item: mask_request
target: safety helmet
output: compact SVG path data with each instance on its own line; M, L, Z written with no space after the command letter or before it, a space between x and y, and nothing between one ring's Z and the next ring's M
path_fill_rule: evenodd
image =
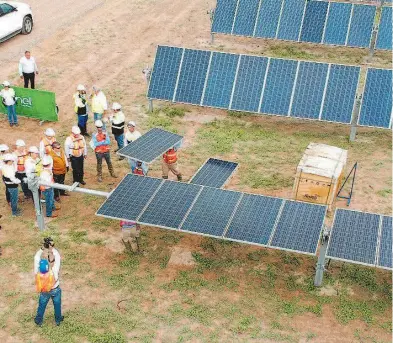
M96 120L95 122L95 126L98 128L102 128L103 126L103 122L100 120Z
M80 128L77 126L73 126L71 130L72 133L76 135L80 134L81 132Z
M3 84L4 87L9 87L10 86L10 82L8 81L4 81Z
M112 109L115 110L120 110L121 109L121 105L119 103L115 102L114 102L112 106Z
M41 259L39 263L39 270L41 274L46 274L49 270L49 264L48 260L45 259Z
M1 144L0 147L0 152L4 152L9 150L9 147L5 144Z
M30 147L28 152L31 153L39 154L39 151L37 147L36 146L32 146Z
M26 146L25 142L21 139L18 139L16 142L16 146L19 147L24 147Z
M10 161L14 161L16 159L15 156L15 155L8 153L4 155L3 160L5 162Z
M43 166L47 166L51 164L52 162L52 158L48 156L44 156L42 160L42 164Z
M45 131L45 135L50 137L54 137L55 135L55 131L51 128L47 128Z
M129 127L136 127L136 123L133 121L129 121L127 125Z
M85 86L81 84L80 83L77 87L77 90L80 91L84 91L85 90Z

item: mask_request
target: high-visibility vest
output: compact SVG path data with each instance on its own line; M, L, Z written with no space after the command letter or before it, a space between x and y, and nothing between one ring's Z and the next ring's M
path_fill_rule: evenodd
M53 174L59 175L60 174L65 174L67 170L66 169L66 159L63 150L60 151L60 155L56 154L53 150L50 153L51 158L52 156L53 164Z
M73 148L71 151L72 156L77 157L83 156L85 147L85 142L82 136L80 135L78 135L78 137L73 136L75 135L71 135L70 137L73 143Z
M17 172L20 173L24 173L25 171L25 161L26 159L27 153L28 152L24 151L21 153L17 151L15 151L15 153L17 157Z
M173 163L177 162L177 155L175 149L171 148L173 149L169 149L166 153L163 154L163 158L165 162L165 163L169 164L173 164Z
M143 176L144 174L143 169L139 167L135 167L133 171L133 174L137 175L141 175Z
M36 275L36 288L37 292L49 292L53 287L55 283L55 279L52 270L49 270L46 274L38 273Z
M55 140L55 137L53 137L50 139L46 138L48 137L43 137L42 142L43 140L45 152L46 155L50 155L49 154L52 149L52 144Z
M105 153L109 151L110 150L110 146L108 145L102 145L95 148L95 152L100 153ZM104 133L95 133L97 142L100 142L105 141L106 137L106 132L102 132Z

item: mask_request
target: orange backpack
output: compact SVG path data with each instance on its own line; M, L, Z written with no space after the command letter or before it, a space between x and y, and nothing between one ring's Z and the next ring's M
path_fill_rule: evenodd
M37 292L49 292L53 287L55 283L55 279L52 270L51 270L44 274L40 272L36 274L36 288Z

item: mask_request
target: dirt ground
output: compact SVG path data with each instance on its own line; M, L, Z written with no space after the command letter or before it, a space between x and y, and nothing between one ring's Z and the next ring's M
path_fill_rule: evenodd
M323 303L323 316L308 312L282 317L284 329L273 319L274 307L269 307L270 293L262 296L251 287L255 277L248 275L250 267L255 275L265 272L266 264L251 261L251 267L243 264L239 271L233 265L223 272L226 288L217 292L199 289L199 273L191 282L196 291L186 294L181 306L190 318L197 318L200 324L188 323L183 317L176 317L183 287L174 281L195 267L194 253L203 251L204 239L184 234L180 241L158 229L146 230L146 254L140 256L138 272L127 280L113 272L123 260L128 263L119 239L118 223L99 219L94 214L103 200L73 194L63 202L59 218L49 223L50 233L63 242L62 248L66 255L63 269L64 311L77 321L79 313L71 312L78 308L91 309L108 303L116 311L138 312L126 302L121 310L116 309L115 303L130 292L143 292L138 288L132 288L128 283L148 289L149 293L139 297L139 308L146 320L136 319L136 326L127 330L126 342L272 342L277 341L316 342L386 342L390 340L390 331L356 318L344 324L337 321L334 307ZM60 122L39 126L37 121L21 118L20 128L9 128L5 116L0 116L0 143L12 144L20 137L29 145L37 145L42 131L53 126L62 143L75 122L72 97L78 83L102 86L110 102L118 101L122 104L127 120L136 120L142 132L147 130L150 120L146 112L146 85L141 69L152 64L157 44L278 56L295 51L298 55L293 57L340 63L357 64L363 62L367 54L364 50L248 39L239 37L217 36L214 45L210 44L210 21L207 11L215 6L214 0L98 0L74 1L30 0L35 22L33 34L26 36L19 36L0 45L1 78L10 80L14 85L22 85L17 74L18 60L28 48L36 58L40 72L37 87L55 92L60 110ZM22 204L25 215L22 220L10 219L3 197L0 204L3 209L0 238L3 249L0 284L5 293L0 298L0 342L32 342L61 341L54 331L36 331L30 322L36 305L31 272L32 257L41 237L34 225L34 214L31 204ZM391 136L386 131L361 128L356 145L349 145L349 165L358 160L360 164L354 198L350 208L372 212L391 214ZM264 116L239 119L248 125L261 125L264 129L295 137L311 132L309 142L321 136L321 141L330 143L333 136L344 137L350 133L348 126L309 122ZM224 120L227 116L225 111L190 106L185 118L177 119L177 127L185 137L185 150L183 154L183 173L189 177L197 170L199 161L203 161L211 155L200 155L192 162L198 141L198 130L217 119ZM254 188L243 182L240 169L227 187L256 193L287 197L291 197L291 187L271 188ZM87 161L86 180L88 188L111 191L119 180L112 180L106 175L103 184L96 184L94 155L90 153ZM227 302L250 310L233 330L226 327L226 322L237 311L221 307ZM259 249L236 245L230 249L232 259L245 259ZM299 274L313 275L314 260L300 256ZM219 313L228 313L226 320L211 314L212 321L205 323L201 306L212 307ZM391 65L390 53L377 53L372 64L383 68ZM276 288L280 298L303 299L300 291L285 293L285 285L278 284ZM69 341L122 342L121 338L96 339L81 329L83 338ZM215 268L202 272L205 283L222 281ZM77 261L89 264L83 278L78 278L72 264ZM115 169L121 178L128 170L126 165L115 158ZM279 252L270 252L264 259L273 264L281 259ZM101 281L105 272L112 273L109 280L117 280L123 288ZM377 271L377 278L390 283L390 273ZM172 282L177 288L169 294L161 287ZM355 286L355 297L367 297L361 287ZM391 322L391 308L378 317ZM281 172L293 176L296 163ZM154 165L151 176L160 176L159 166ZM117 312L111 312L106 321L116 321ZM228 279L239 284L232 291ZM73 249L82 256L80 260L71 253ZM65 335L73 335L74 331L66 327ZM121 325L132 325L120 316ZM329 292L329 286L336 292L337 287L329 284L324 291ZM81 230L87 234L81 238L75 235ZM333 267L333 275L339 274L339 267ZM276 328L280 333L271 333L270 326ZM253 337L252 326L259 330ZM373 151L365 149L369 145L377 149ZM229 153L216 157L232 157ZM346 207L342 200L337 206ZM89 128L94 128L90 117ZM166 261L163 269L160 260Z

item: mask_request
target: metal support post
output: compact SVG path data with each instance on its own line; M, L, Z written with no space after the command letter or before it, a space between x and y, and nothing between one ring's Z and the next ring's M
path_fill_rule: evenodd
M152 99L148 99L148 112L151 113L152 113L154 109L153 105L153 101Z
M214 43L214 33L212 31L213 20L214 20L215 9L212 9L207 12L209 14L211 23L211 45L215 44Z
M320 250L318 260L316 267L316 272L314 281L314 285L315 287L319 287L322 285L323 277L325 269L325 262L326 256L329 237L330 232L327 227L325 227L322 235L321 242Z
M33 198L35 209L37 221L37 225L40 231L46 230L45 229L45 224L43 212L39 194L38 189L39 191L39 178L34 176L32 177L27 178L28 187L32 193L33 194Z
M149 85L151 77L151 68L148 66L146 66L142 71L143 74L148 87L149 87ZM153 100L148 98L148 113L154 112L153 111Z
M354 114L352 118L351 125L350 138L348 139L352 142L353 141L355 141L357 130L357 124L359 116L361 100L362 100L362 95L358 95L356 98L355 108L354 110Z
M345 179L337 194L337 198L346 199L347 201L347 206L349 206L352 198L354 185L356 177L356 173L358 164L358 162L356 162L348 175ZM342 192L345 185L352 174L353 172L353 176L350 190L348 196L345 196L341 195L341 191Z

